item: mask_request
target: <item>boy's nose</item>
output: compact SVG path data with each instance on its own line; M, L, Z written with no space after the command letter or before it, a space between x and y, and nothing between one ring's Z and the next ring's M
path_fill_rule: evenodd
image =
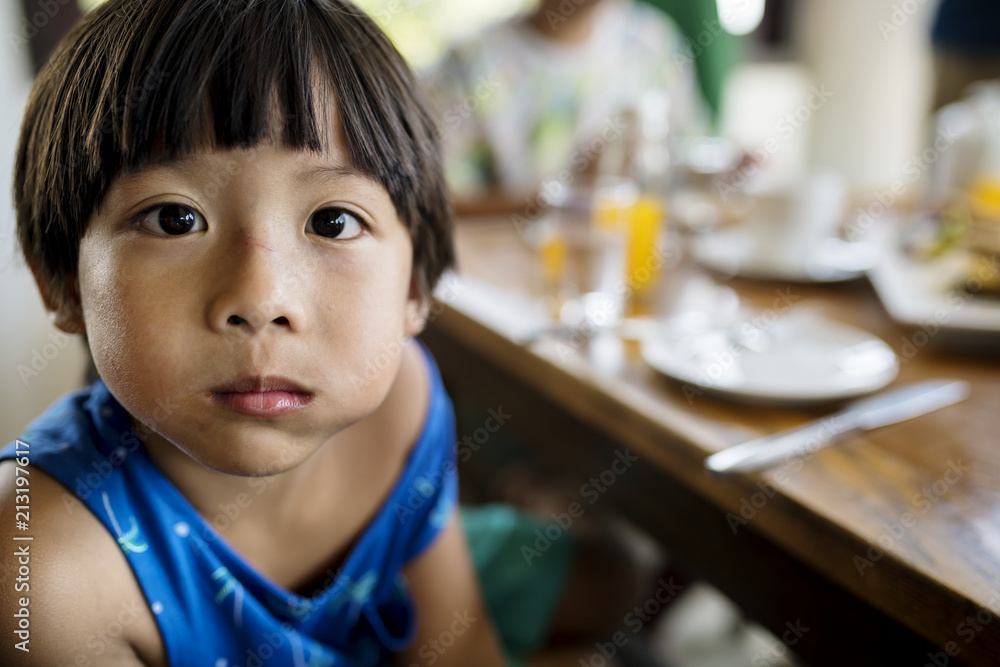
M306 323L302 289L291 270L294 264L279 256L272 244L257 240L249 239L232 253L217 269L216 289L209 305L208 319L210 327L220 333L253 333L276 327L290 331L301 331Z

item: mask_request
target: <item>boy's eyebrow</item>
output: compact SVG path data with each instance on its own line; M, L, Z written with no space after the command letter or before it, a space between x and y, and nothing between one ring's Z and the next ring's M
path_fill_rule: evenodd
M366 180L372 180L370 177L349 164L339 163L328 164L320 163L300 170L296 175L298 179L306 181L327 180L337 180L347 178L358 178ZM146 163L145 168L167 168L181 170L192 161L189 155L177 158L156 157L151 159Z
M368 176L359 171L351 165L345 164L318 164L299 171L297 175L299 179L306 181L327 180L338 180L346 178L358 178L366 180L372 180Z

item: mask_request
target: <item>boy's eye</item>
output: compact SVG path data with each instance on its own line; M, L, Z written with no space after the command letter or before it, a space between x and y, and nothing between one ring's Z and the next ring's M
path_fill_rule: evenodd
M361 235L363 231L363 227L357 216L346 210L337 208L328 208L316 212L311 216L307 227L316 234L328 238L351 239Z
M163 236L176 236L186 234L195 231L203 231L205 227L205 222L203 217L191 208L177 204L169 204L151 209L141 216L138 222L139 226L151 233Z

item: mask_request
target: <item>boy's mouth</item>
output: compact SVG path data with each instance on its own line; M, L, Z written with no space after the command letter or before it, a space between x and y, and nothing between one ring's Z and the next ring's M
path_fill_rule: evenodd
M247 376L238 378L230 382L211 389L212 394L231 393L263 393L276 391L311 395L312 393L294 381L281 376L271 375L264 376Z
M305 407L312 402L314 394L288 378L268 375L269 376L246 376L211 389L209 397L212 402L241 413L253 416L273 417L289 413Z

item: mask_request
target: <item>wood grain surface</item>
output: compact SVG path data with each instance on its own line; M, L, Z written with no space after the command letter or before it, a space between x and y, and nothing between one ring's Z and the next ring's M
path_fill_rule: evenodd
M703 467L705 456L747 439L781 430L829 413L835 406L804 409L743 405L686 388L657 374L642 361L635 343L591 339L539 341L526 346L513 341L503 326L518 314L508 303L501 316L488 317L495 291L478 289L482 283L526 299L544 297L539 260L506 219L463 221L456 230L460 271L475 280L452 295L443 294L425 335L450 385L487 405L499 401L517 415L520 429L551 460L582 475L606 466L615 448L627 447L642 459L634 476L608 490L606 500L660 540L696 575L706 577L734 598L748 614L777 631L798 619L812 628L793 649L813 664L1000 664L1000 580L1000 362L992 359L934 350L934 331L901 329L888 320L870 286L864 280L831 286L727 281L746 302L762 310L791 299L816 304L828 317L872 331L892 346L903 362L892 387L927 378L951 377L969 381L973 391L966 401L905 422L850 436L837 445L754 474L718 478ZM698 269L683 260L666 271L644 309L663 313Z

